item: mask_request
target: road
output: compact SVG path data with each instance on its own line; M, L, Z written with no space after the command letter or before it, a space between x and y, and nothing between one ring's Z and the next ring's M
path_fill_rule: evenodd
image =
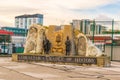
M111 67L97 67L93 65L94 66L85 66L85 65L83 66L71 65L55 64L45 63L41 62L43 63L37 62L38 63L32 62L13 62L11 61L11 57L0 57L0 80L120 80L120 62L111 62Z

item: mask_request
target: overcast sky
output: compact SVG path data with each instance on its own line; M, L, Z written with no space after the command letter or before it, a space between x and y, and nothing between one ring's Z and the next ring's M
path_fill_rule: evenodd
M39 13L44 14L44 25L55 24L59 24L57 25L64 24L69 24L72 20L73 19L111 19L113 18L117 20L120 20L120 0L0 0L0 26L14 26L14 17L19 15L28 14L32 14Z

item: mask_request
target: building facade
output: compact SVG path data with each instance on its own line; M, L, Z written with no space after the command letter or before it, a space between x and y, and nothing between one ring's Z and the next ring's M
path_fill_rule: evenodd
M26 36L28 31L28 29L18 28L13 27L9 27L5 26L7 27L1 27L2 31L3 30L9 31L15 33L12 35L17 36Z
M15 34L14 33L10 31L2 30L0 30L0 54L11 54L12 52L12 47L11 40L11 36Z
M33 24L38 24L43 25L43 15L41 14L35 14L31 15L25 14L27 15L23 15L17 16L15 18L15 26L18 28L29 29L29 26Z
M26 39L26 37L28 30L26 29L11 27L1 27L1 31L0 31L3 35L4 32L5 36L7 34L9 34L11 39L10 41L12 42L9 42L11 43L4 45L8 48L4 49L4 46L3 48L4 44L1 43L0 45L1 53L10 53L8 54L17 53L22 53L24 51L24 47ZM4 42L4 37L3 36L3 40ZM5 40L6 41L7 41L7 37ZM11 34L13 35L10 35Z
M72 24L74 28L78 29L79 30L85 34L89 34L90 32L90 22L92 22L88 19L84 19L80 20L73 20Z
M102 34L102 32L106 30L106 27L99 24L93 22L95 21L87 19L83 19L81 20L74 20L72 21L72 25L74 28L79 30L85 34L93 35L93 31L94 33L95 34Z
M90 35L93 35L93 31L94 33L95 34L103 34L103 31L106 31L106 27L98 24L95 24L95 27L92 23L90 26ZM95 30L93 30L93 29L94 29Z
M79 30L80 30L80 26L81 20L73 20L72 23L73 27Z
M80 30L85 34L89 34L90 32L90 20L88 19L84 19L82 20L81 21L80 26Z

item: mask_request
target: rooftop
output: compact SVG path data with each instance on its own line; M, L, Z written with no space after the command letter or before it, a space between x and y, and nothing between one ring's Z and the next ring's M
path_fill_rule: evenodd
M33 15L28 14L24 14L24 15L17 16L14 18L26 18L30 17L28 18L33 17L39 17L43 18L43 14L31 14Z
M3 28L6 29L6 28L9 29L13 29L22 30L26 30L22 28L12 27L4 26L6 27L1 27L2 30Z

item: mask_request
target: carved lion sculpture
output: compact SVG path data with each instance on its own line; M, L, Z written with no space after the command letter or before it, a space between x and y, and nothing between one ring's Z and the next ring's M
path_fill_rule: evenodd
M25 46L24 53L42 53L42 46L44 45L42 45L45 34L45 30L44 27L43 27L39 25L35 24L31 26L30 27L30 28L28 32L27 39L26 37L26 42Z

